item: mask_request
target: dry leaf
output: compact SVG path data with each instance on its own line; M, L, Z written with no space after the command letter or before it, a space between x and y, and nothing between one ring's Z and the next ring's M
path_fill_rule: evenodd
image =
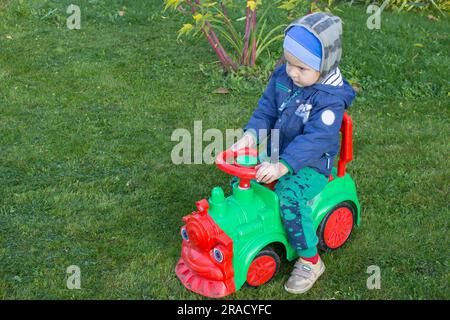
M430 20L436 21L440 20L436 17L430 14L431 15L429 15L426 17Z
M229 89L222 87L220 87L216 89L213 92L213 93L226 94L230 93Z
M361 92L361 87L359 83L353 80L349 80L349 82L352 87L355 91L357 93Z

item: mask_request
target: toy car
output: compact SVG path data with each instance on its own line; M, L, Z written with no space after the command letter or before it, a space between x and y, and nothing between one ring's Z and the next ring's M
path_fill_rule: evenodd
M175 269L176 274L186 288L204 296L217 298L226 296L238 290L246 283L250 286L256 287L268 283L279 269L280 259L276 251L271 247L275 244L282 244L286 253L286 258L290 261L299 257L289 243L281 220L278 196L273 190L273 185L258 184L255 179L257 158L257 150L245 148L237 151L227 150L215 157L218 168L239 178L239 181L232 184L232 194L226 198L221 187L213 188L210 198L201 200L196 203L197 210L182 218L185 224L181 228L182 245L180 258ZM355 225L360 224L360 205L358 200L354 181L346 171L346 164L352 160L352 120L345 112L340 131L342 135L338 168L333 168L329 181L324 190L311 201L312 213L319 240L319 247L326 251L336 250L346 243ZM228 164L229 158L234 158L234 164Z

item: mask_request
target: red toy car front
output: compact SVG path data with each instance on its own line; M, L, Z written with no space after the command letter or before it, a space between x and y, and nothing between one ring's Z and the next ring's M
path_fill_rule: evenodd
M181 257L178 262L175 270L178 277L181 280L185 287L192 291L208 297L219 298L235 292L233 264L233 243L230 237L225 234L214 221L208 213L209 205L206 199L197 202L197 210L182 219L186 223L181 229L181 234L183 239L182 244Z

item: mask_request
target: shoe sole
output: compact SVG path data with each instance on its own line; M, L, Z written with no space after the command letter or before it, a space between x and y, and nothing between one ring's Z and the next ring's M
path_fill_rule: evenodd
M294 294L301 294L306 292L310 290L315 283L324 272L325 270L325 266L323 263L323 268L320 270L318 275L315 281L309 286L303 289L297 290L286 287L286 283L284 286L284 289L288 292Z

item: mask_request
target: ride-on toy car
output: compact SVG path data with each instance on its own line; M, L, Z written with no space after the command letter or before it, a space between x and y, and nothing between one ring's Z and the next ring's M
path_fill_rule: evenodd
M281 244L285 247L286 258L290 261L298 257L296 251L290 246L281 220L278 196L273 190L273 185L258 184L255 179L257 159L257 150L245 148L237 151L227 150L215 157L218 168L241 179L232 185L232 194L226 198L221 187L213 188L210 198L201 200L196 203L197 210L182 218L185 224L181 228L182 243L181 256L175 268L176 274L187 289L205 296L217 298L226 296L238 290L245 284L255 287L265 284L273 278L279 267L280 259L277 253L270 245ZM312 213L319 240L319 246L322 250L331 251L338 249L347 241L355 225L360 224L360 207L354 182L346 170L346 164L352 160L352 120L346 113L341 128L341 146L338 167L333 169L328 183L322 192L311 201ZM234 158L234 164L228 163L229 158Z

